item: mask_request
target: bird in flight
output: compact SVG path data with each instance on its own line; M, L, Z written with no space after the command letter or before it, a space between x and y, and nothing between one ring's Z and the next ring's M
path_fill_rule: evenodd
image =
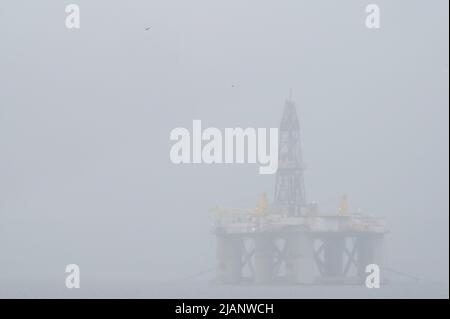
M145 31L147 31L151 28L149 27L147 27L146 26Z

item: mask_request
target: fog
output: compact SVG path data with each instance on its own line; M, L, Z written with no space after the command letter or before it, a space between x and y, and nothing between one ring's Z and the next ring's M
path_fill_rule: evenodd
M448 298L449 254L449 188L448 1L375 0L381 10L381 29L371 30L364 25L366 1L349 0L215 1L160 1L72 0L80 6L81 29L66 29L65 1L15 1L3 1L0 18L0 296L33 296L58 295L48 287L64 287L65 265L73 263L80 265L82 288L97 285L127 285L180 280L215 266L215 238L211 232L212 206L254 207L261 192L267 192L272 201L275 175L260 175L256 164L173 164L169 159L171 129L178 127L191 128L193 119L201 120L204 127L278 127L290 88L300 118L307 199L318 202L323 211L337 210L341 194L348 194L350 207L385 218L390 232L386 244L389 267L426 280L443 283ZM172 295L183 297L193 293L187 280L185 292L168 285L164 289ZM208 282L215 274L209 273L195 280ZM279 289L275 296L288 296L287 292ZM392 296L404 297L402 289Z

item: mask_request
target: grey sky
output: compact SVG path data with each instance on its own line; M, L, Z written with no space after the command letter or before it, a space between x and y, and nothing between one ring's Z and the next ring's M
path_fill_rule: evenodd
M388 243L390 266L414 275L448 282L449 203L448 96L448 0L373 1L381 7L381 30L368 30L364 25L366 1L349 0L279 1L150 1L74 0L81 8L81 30L67 30L64 25L66 1L9 1L3 1L0 17L0 283L59 279L66 263L79 263L85 277L112 281L142 278L149 280L181 278L214 266L215 242L209 228L213 218L207 209L217 204L240 207L254 207L258 194L266 190L272 198L275 176L258 174L257 165L175 166L169 161L169 131L177 126L191 127L193 118L214 127L278 127L285 98L292 87L302 127L303 154L307 167L305 182L308 200L318 201L324 211L336 210L340 194L348 193L351 206L387 218L391 232Z

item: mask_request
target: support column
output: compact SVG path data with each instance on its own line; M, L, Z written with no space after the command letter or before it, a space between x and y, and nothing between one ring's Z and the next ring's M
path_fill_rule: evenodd
M292 235L286 238L285 255L286 253L286 274L288 282L296 284L305 283L303 284L313 283L315 275L315 267L313 237L306 233Z
M241 281L242 273L242 264L243 242L241 237L230 235L217 235L217 258L218 262L217 275L217 279L219 283L229 284L232 283L238 283Z
M345 245L345 237L340 235L331 235L324 238L324 271L323 275L326 277L339 277L343 276L343 261Z
M384 265L383 258L383 244L384 238L383 234L364 234L357 237L357 262L358 276L363 282L368 274L365 271L367 265L371 264L375 264L379 266L382 275L382 270Z
M255 283L260 284L272 283L274 279L275 247L274 239L270 236L258 236L254 238L255 243L254 268L254 277Z

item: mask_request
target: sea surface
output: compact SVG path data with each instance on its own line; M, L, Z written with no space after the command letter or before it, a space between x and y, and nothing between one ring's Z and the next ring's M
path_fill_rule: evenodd
M139 298L200 298L204 299L215 298L235 298L239 299L250 298L262 298L271 299L284 298L291 299L326 298L438 298L449 299L449 283L391 283L384 285L377 289L369 289L362 286L348 286L326 285L302 286L281 285L279 286L219 285L206 281L186 282L182 283L150 281L146 282L112 282L90 281L81 285L80 289L67 289L63 283L47 282L36 282L23 284L0 282L0 298Z

